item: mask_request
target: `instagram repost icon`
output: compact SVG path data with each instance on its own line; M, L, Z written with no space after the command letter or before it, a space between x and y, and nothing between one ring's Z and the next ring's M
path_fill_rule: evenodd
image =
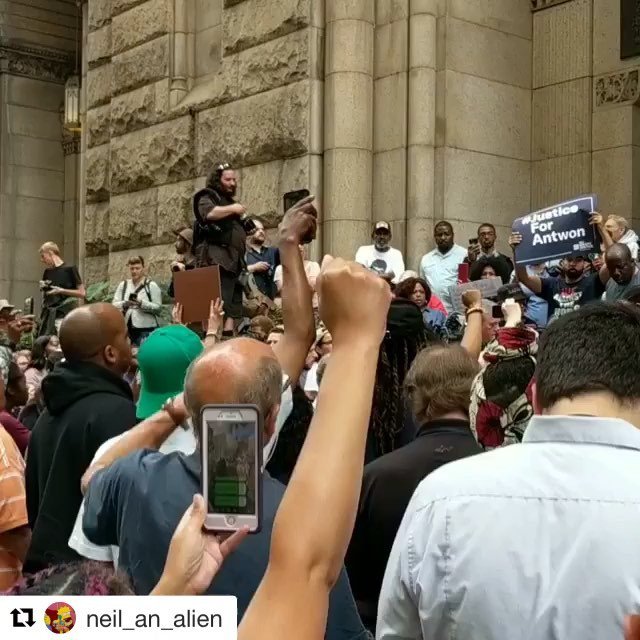
M53 634L64 634L69 632L74 626L76 622L76 614L74 610L69 604L62 602L57 602L50 605L45 611L44 620L46 626Z

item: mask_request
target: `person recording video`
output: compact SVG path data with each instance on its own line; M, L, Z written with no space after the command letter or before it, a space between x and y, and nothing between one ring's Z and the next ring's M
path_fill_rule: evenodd
M233 334L234 328L242 317L242 301L243 288L239 278L245 268L245 246L247 234L253 231L253 221L243 219L246 213L246 207L234 200L237 190L237 178L235 170L227 163L219 163L209 177L205 188L194 194L193 205L195 219L194 228L194 251L197 268L217 265L220 269L221 295L224 303L225 321L223 334L229 336Z
M59 246L53 242L47 242L40 247L39 253L41 261L46 267L40 282L40 289L43 295L43 303L37 336L56 334L64 317L77 306L78 302L85 299L86 291L76 266L66 264L61 256Z

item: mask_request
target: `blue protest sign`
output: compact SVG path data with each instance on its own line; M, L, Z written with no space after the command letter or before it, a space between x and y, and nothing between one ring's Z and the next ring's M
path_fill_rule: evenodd
M597 196L587 195L534 212L515 220L512 227L512 232L521 234L522 240L515 250L515 264L536 264L573 255L583 255L600 252L601 237L596 227L589 223L590 213L597 210Z

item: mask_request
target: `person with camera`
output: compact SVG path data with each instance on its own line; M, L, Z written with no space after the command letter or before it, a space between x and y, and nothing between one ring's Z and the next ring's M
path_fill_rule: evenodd
M237 178L235 170L226 162L217 165L209 177L205 188L194 194L193 205L195 219L194 230L194 253L196 257L196 267L218 266L220 270L221 293L226 314L223 334L227 336L233 335L234 328L242 317L243 288L240 277L245 269L245 248L247 233L253 231L253 222L245 219L246 207L234 200L237 189Z
M146 277L144 267L144 260L142 256L134 256L128 260L127 264L130 272L131 278L120 283L117 288L113 300L113 305L123 312L132 344L138 347L159 325L158 317L162 308L162 294L158 284Z
M77 306L77 301L83 301L86 296L86 291L76 266L66 264L61 256L59 246L53 242L46 242L39 250L41 261L46 267L40 282L40 289L43 294L43 304L38 331L38 336L57 334L59 328L63 318L73 309Z

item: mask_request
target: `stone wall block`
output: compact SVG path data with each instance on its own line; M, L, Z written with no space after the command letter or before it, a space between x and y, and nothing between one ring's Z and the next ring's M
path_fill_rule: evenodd
M93 204L87 204L85 208L84 231L84 238L86 255L90 257L99 256L107 254L109 250L108 238L109 218L109 202L101 202Z
M592 118L591 113L591 78L584 78L558 84L533 91L533 140L532 157L533 161L591 151Z
M145 262L146 270L149 276L159 284L167 283L170 279L170 263L175 257L175 252L173 247L173 243L166 245L156 245L126 249L111 252L108 257L108 278L113 288L114 288L124 279L129 277L127 266L127 260L134 256L142 256Z
M87 56L87 62L90 69L104 64L110 60L112 50L111 45L111 24L108 24L97 30L90 32L87 37L87 46L86 50Z
M153 84L147 85L136 90L113 98L111 104L111 136L115 137L153 125L165 119L169 112L169 80L162 80Z
M110 101L111 96L112 74L112 64L107 64L97 68L88 70L87 75L87 108L91 109L98 106L106 104Z
M591 153L581 153L568 156L552 158L533 162L531 173L531 208L535 210L553 203L569 199L581 194L591 192ZM594 193L599 193L596 189Z
M242 168L243 202L249 214L259 216L264 222L266 228L275 228L283 216L283 206L282 197L284 193L309 185L309 156L301 157L250 166Z
M89 148L101 145L109 142L111 135L110 131L111 127L111 106L108 104L104 106L89 110L86 117L87 129L87 144Z
M310 17L310 0L279 0L275 3L271 0L249 0L227 8L223 13L223 32L224 54L229 55L255 46L303 28L309 25Z
M258 164L281 158L301 155L307 152L309 143L309 110L310 90L309 83L303 81L198 113L196 117L196 155L198 174L203 175L209 171L213 163L223 158L239 166Z
M84 261L82 277L86 285L107 281L109 276L108 270L109 266L109 256L106 254L94 257L87 256Z
M159 185L186 180L193 175L193 121L190 115L112 139L111 144L112 160L111 187L114 194L127 193Z
M111 87L112 95L118 95L164 78L168 77L170 55L169 36L162 36L152 41L129 50L112 58L113 76Z
M573 0L533 14L533 88L544 86L578 78L592 75L592 47L593 35L592 12L592 0Z
M125 12L112 18L112 40L113 54L116 54L169 33L171 15L168 0L150 0Z
M110 22L112 9L112 0L90 0L88 3L88 22L89 30L92 31L101 28Z
M186 225L190 227L193 222L192 198L195 191L193 180L188 180L183 182L161 186L158 190L157 225L155 242L160 243L166 243L175 241L174 230Z
M110 200L110 210L108 230L108 237L111 250L117 250L140 247L152 243L155 235L156 219L158 204L158 190L154 188L148 190L115 196Z
M308 78L310 74L310 59L309 36L308 31L302 30L297 32L245 51L238 55L239 97L243 97L253 95Z
M85 162L86 174L85 179L87 203L104 201L109 199L110 191L110 144L105 144L87 150Z
M145 0L111 0L112 6L112 16L115 16L136 6L147 1Z

